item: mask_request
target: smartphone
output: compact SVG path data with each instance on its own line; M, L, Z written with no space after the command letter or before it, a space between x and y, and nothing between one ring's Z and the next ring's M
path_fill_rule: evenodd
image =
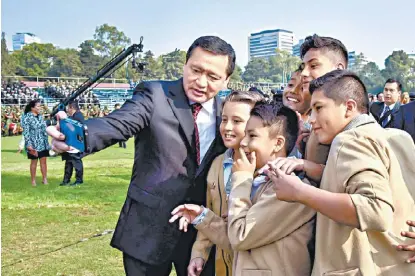
M65 136L65 143L80 151L80 152L84 152L87 148L87 141L86 139L88 134L88 130L86 126L79 122L75 120L68 118L60 120L60 130Z

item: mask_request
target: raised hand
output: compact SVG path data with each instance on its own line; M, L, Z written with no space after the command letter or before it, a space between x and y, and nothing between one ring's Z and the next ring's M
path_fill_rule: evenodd
M290 202L297 201L297 197L300 190L304 184L302 182L297 176L292 175L288 175L277 167L276 167L271 163L269 163L270 169L266 171L267 176L273 181L274 186L276 193L276 197L280 200Z
M51 141L52 146L52 150L58 153L69 151L74 149L68 145L64 142L65 138L64 134L62 134L59 130L59 120L67 118L67 114L63 111L59 111L56 115L56 116L58 120L58 124L55 126L48 126L46 129L47 134L52 137L52 143Z
M189 223L193 222L193 220L203 212L204 208L204 207L198 205L192 204L183 204L185 205L180 205L178 206L171 212L172 216L169 221L171 224L175 221L180 218L179 223L179 230L184 230L182 231L187 232L187 227Z
M249 160L242 148L239 148L239 157L234 163L232 167L232 172L245 171L254 174L256 167L256 156L255 152L251 152L249 156Z

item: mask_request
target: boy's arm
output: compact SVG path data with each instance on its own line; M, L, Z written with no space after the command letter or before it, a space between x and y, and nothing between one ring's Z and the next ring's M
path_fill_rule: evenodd
M287 236L312 219L315 215L315 211L305 205L298 203L289 203L278 200L275 196L275 191L270 183L265 183L262 185L268 185L262 193L256 203L252 204L250 197L252 186L253 176L248 172L241 171L239 172L234 172L232 176L232 189L229 201L228 234L230 242L234 250L242 251L263 246L283 238Z
M203 233L204 232L199 231L197 224L193 226L198 230L197 236L192 248L191 256L191 260L195 258L202 258L206 262L208 259L210 252L211 249L214 243ZM209 188L207 188L206 191L206 207L209 211L212 207L212 200L210 194ZM202 221L207 220L205 216Z
M269 174L274 182L278 198L288 201L295 201L300 202L312 208L337 222L358 228L362 231L370 230L381 231L385 231L389 226L392 221L393 209L391 194L389 187L389 174L386 166L389 162L389 159L382 148L374 142L368 139L360 139L354 138L349 139L339 146L337 145L337 158L335 168L332 173L336 173L336 183L328 183L336 191L344 191L344 193L327 191L302 184L297 177L285 175L277 168L272 168L276 171L276 175L271 173Z
M227 232L227 222L222 218L209 209L207 209L207 213L201 223L194 226L198 231L198 237L200 233L202 235L213 243L211 246L214 244L226 251L232 252L232 247L231 247Z

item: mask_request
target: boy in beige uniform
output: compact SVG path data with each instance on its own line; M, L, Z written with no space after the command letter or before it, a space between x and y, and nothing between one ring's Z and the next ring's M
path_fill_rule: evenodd
M292 151L298 134L298 122L297 115L289 108L271 104L257 104L251 112L251 117L247 124L245 138L241 141L240 158L233 164L232 189L229 199L228 232L229 240L234 250L233 275L250 276L309 276L311 271L311 260L308 246L312 236L314 221L315 211L301 203L287 203L276 198L272 182L261 176L254 177L255 171L271 161L279 157L286 157L288 153Z
M368 99L366 90L360 79L354 74L347 71L335 70L313 81L310 86L313 111L311 121L314 131L320 143L331 144L330 154L323 174L320 189L303 184L298 178L286 174L273 164L268 174L274 183L277 197L282 200L298 202L317 210L316 244L315 261L312 275L348 275L361 275L365 276L380 275L402 276L415 275L415 266L404 262L411 256L409 251L395 251L399 244L410 244L411 240L401 236L401 231L411 231L406 219L415 214L415 204L404 181L397 157L387 142L386 133L373 119L367 115ZM402 141L406 143L405 139L410 137L401 136Z

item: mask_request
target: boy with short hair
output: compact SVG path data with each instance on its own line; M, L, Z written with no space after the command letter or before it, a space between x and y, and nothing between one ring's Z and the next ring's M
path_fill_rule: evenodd
M255 172L271 161L281 157L287 157L294 147L298 132L298 119L296 113L292 110L279 104L268 104L260 103L253 108L245 132L245 138L241 141L240 158L233 164L232 189L229 200L228 231L228 236L234 252L233 275L276 275L309 276L311 269L311 260L308 245L312 237L315 211L301 203L288 203L276 199L272 181L268 181L263 175L254 177Z
M286 174L277 167L271 165L268 175L274 183L277 197L282 200L301 203L317 211L316 244L315 260L312 275L389 275L394 276L415 275L415 267L404 262L411 256L409 251L395 251L398 244L410 244L410 239L401 237L400 231L411 231L405 220L415 214L415 203L404 181L397 154L393 151L387 139L388 135L367 113L369 105L368 97L364 84L354 73L342 70L335 70L311 82L310 89L312 96L311 104L313 110L310 122L319 142L323 144L331 144L330 154L322 176L320 188L304 185L298 178ZM404 144L411 141L407 135L398 135Z

